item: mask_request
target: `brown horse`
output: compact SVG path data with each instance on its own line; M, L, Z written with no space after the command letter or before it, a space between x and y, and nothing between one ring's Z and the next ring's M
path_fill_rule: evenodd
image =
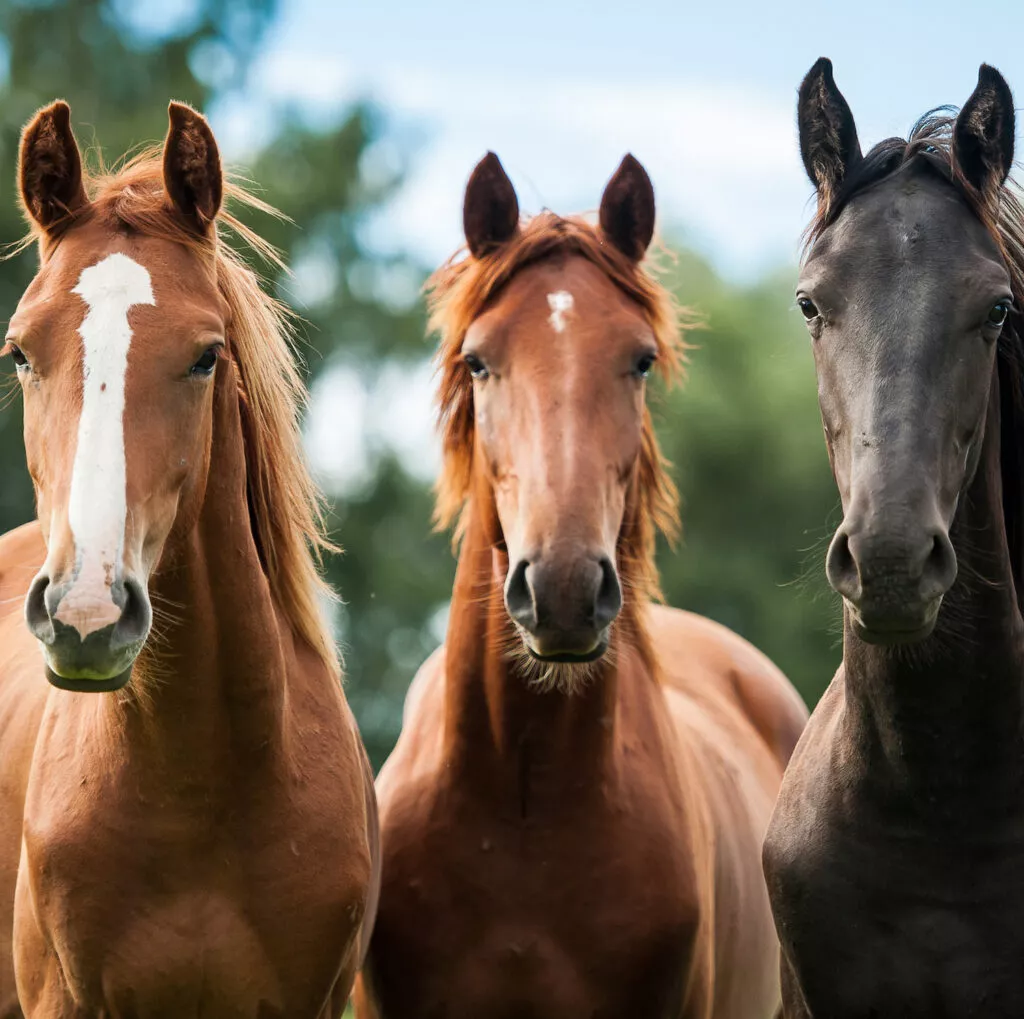
M812 716L785 778L765 844L766 876L782 945L784 1002L788 1019L962 1019L1018 1019L1024 1012L1024 383L1024 208L1008 179L1014 155L1014 102L1007 84L995 69L982 65L976 89L957 116L926 115L907 139L889 138L862 155L852 112L836 86L829 60L816 62L800 88L799 123L803 160L818 192L818 207L796 293L814 348L825 437L845 515L825 560L830 583L844 597L844 662Z
M297 416L303 389L287 339L286 315L216 232L217 218L268 249L220 207L222 196L248 197L223 179L216 143L202 116L172 103L167 144L102 177L85 175L65 104L58 102L38 113L22 135L20 189L40 255L40 268L11 321L6 346L24 392L26 454L36 490L39 521L0 538L0 1016L40 1017L336 1017L342 1010L372 922L376 895L376 808L365 754L341 690L336 656L319 605L323 589L312 552L321 540L317 496L301 458Z
M760 844L784 767L803 726L806 711L782 674L743 640L707 619L650 604L658 589L653 557L655 528L672 529L677 507L645 405L645 379L656 363L669 375L682 358L677 318L668 295L639 264L654 232L654 192L640 163L627 156L603 195L599 227L545 213L520 224L516 195L497 158L490 153L474 171L466 193L464 219L470 255L441 269L431 281L434 322L441 331L441 411L445 456L438 511L442 523L459 518L460 554L446 643L423 667L409 691L401 740L379 777L384 875L378 922L355 998L360 1019L423 1019L772 1017L779 1006L778 951L760 871Z

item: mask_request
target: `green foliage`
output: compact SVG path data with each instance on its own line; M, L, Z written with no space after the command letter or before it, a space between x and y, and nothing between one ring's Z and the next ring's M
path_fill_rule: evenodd
M792 307L790 272L751 287L728 285L696 257L684 254L668 277L682 300L702 313L707 328L695 334L688 382L676 391L656 397L659 432L684 496L684 540L680 550L660 550L667 600L704 613L734 628L771 655L813 704L839 659L836 605L824 593L821 542L836 503L818 420L812 363L804 330ZM402 258L380 258L361 241L372 217L401 181L405 163L378 111L359 106L332 128L310 128L295 111L259 111L273 120L273 136L247 170L267 199L293 221L254 217L249 222L282 250L297 275L269 281L302 315L301 340L312 378L342 367L370 386L389 379L396 408L404 398L403 373L416 371L430 352L418 290L425 272ZM101 142L108 159L164 134L166 102L172 96L202 107L237 88L275 10L274 0L202 0L166 25L145 24L131 0L0 0L0 175L14 182L18 132L37 107L59 95L70 101L80 143ZM337 624L346 655L347 689L373 760L379 766L396 738L405 689L416 668L440 639L455 567L446 536L432 533L430 490L388 449L370 449L370 475L354 488L332 494L330 528L347 551L328 563L329 578L344 597ZM20 397L0 412L0 532L31 518L33 506L20 433ZM36 267L32 253L0 264L0 314L10 315ZM0 205L0 239L17 240L24 228L12 197Z
M659 560L666 600L718 620L752 641L785 671L811 706L816 702L841 659L840 611L824 578L824 549L838 505L821 431L813 363L807 332L792 300L793 271L782 272L750 287L728 286L694 255L684 253L666 279L682 303L696 311L704 325L687 336L693 348L685 384L655 402L655 416L664 451L673 463L683 502L683 540L678 550L661 549Z
M349 368L369 387L384 375L387 365L412 368L429 353L419 292L425 272L400 258L384 258L370 253L358 241L365 223L400 179L400 168L373 172L371 156L382 142L380 120L370 108L359 108L338 128L325 134L303 129L294 118L255 162L251 173L270 201L296 224L259 222L260 231L284 252L298 278L277 281L282 293L302 315L301 331L313 376L333 368ZM374 764L379 767L397 738L405 689L419 664L438 642L438 627L429 625L445 609L455 571L447 538L431 531L431 493L385 450L375 455L368 483L333 495L329 529L345 553L327 561L327 576L342 598L337 631L345 658L346 690ZM393 373L395 405L403 400L401 371ZM350 437L339 434L342 447Z
M442 623L454 578L454 564L447 536L434 534L431 528L432 497L422 484L413 480L393 457L382 459L374 482L356 496L339 500L335 510L336 533L344 540L346 552L330 564L329 576L344 599L341 633L346 659L347 692L375 766L382 763L398 735L405 692L417 668L443 637Z

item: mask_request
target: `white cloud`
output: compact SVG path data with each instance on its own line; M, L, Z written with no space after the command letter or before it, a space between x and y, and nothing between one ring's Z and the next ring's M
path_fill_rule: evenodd
M351 493L372 480L374 461L379 453L396 454L413 477L429 483L436 476L441 460L440 443L433 426L434 373L431 363L424 361L416 364L388 364L368 389L362 377L350 367L342 365L330 367L319 376L313 388L305 433L305 445L312 467L326 490L336 494Z
M440 441L435 429L433 400L436 381L432 362L425 361L417 364L388 364L377 379L372 390L367 423L367 428L372 443L395 453L412 476L426 482L434 481L441 463Z
M625 152L630 150L645 164L655 183L662 229L684 229L688 238L730 272L748 274L771 262L795 257L797 240L807 214L808 186L799 163L791 106L730 84L641 81L619 84L559 77L556 67L547 78L492 75L477 82L458 72L378 65L368 74L339 57L285 49L266 53L252 79L272 102L298 104L315 119L335 118L356 99L372 97L399 127L427 139L416 153L406 185L370 231L371 242L390 251L407 251L429 265L437 264L461 244L461 204L464 185L475 162L489 149L496 150L516 184L523 210L532 213L545 206L564 213L596 208L604 184ZM239 125L230 137L243 141L256 137L252 125ZM224 110L225 131L232 119Z
M314 471L327 491L339 492L355 490L372 478L372 466L368 455L366 430L367 394L357 373L348 367L331 367L321 374L313 386L305 430L305 448Z
M641 84L619 87L553 81L544 85L472 88L442 79L406 81L401 75L384 79L380 94L388 107L436 118L436 133L414 163L410 179L377 228L381 243L411 250L433 265L460 244L462 188L474 164L489 147L497 151L516 184L524 211L535 212L545 206L564 213L596 208L604 184L627 150L643 161L655 184L662 229L686 228L693 241L734 272L753 272L768 262L793 257L805 212L808 189L798 160L791 111L735 90Z

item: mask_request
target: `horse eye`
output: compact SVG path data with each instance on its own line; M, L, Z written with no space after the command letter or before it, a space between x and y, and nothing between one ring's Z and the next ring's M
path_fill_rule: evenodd
M638 358L634 368L634 374L639 378L647 378L658 356L653 353L647 353Z
M8 350L15 365L19 369L28 365L28 361L25 355L20 348L13 344L8 344Z
M1009 302L1004 300L999 302L994 305L988 314L987 319L988 323L995 326L1001 326L1006 320L1010 311L1010 306Z
M800 297L797 302L800 309L805 319L809 321L815 318L819 315L819 311L813 301L805 297Z
M201 356L193 365L190 371L193 376L208 376L212 374L218 358L218 352L221 345L215 345L206 349Z
M486 379L489 375L489 371L480 359L475 355L471 353L466 353L463 358L471 374L474 379Z

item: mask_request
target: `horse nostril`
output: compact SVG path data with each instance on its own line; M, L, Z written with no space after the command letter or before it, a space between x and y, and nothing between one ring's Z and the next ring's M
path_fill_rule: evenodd
M505 599L506 607L512 619L529 632L533 632L537 627L537 616L535 602L527 577L528 561L521 559L509 574L505 589Z
M861 585L859 573L850 545L849 535L842 528L835 536L828 550L826 561L826 574L830 584L838 593L850 600L855 601L861 596Z
M599 631L603 630L612 623L622 609L622 595L621 588L614 565L606 556L599 561L602 576L595 600L594 613L595 626Z
M926 599L944 594L954 583L957 573L957 564L956 555L948 535L943 531L937 531L934 535L922 569L922 596Z
M49 578L45 573L41 573L33 580L27 595L25 605L25 618L30 631L38 640L47 645L53 644L55 637L55 631L46 598L50 582Z
M121 616L114 628L111 638L111 650L119 650L141 642L147 637L152 623L152 612L148 595L140 582L134 578L125 578L124 583L124 603Z

